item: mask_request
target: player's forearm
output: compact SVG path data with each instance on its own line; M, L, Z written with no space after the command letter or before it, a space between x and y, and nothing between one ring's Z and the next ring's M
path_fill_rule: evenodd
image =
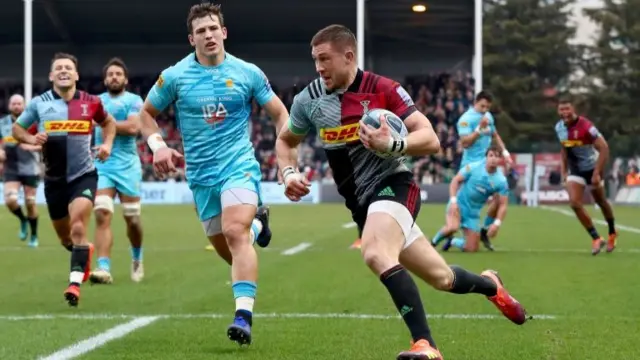
M18 142L26 144L35 145L35 136L31 135L27 130L17 123L14 123L12 127L12 135Z
M479 138L480 134L477 130L471 134L461 137L460 140L461 145L465 148L467 148L472 145Z
M505 203L501 203L499 207L496 215L496 219L500 221L500 222L504 221L505 218L507 213L507 204Z
M140 129L140 123L138 119L129 119L125 121L116 122L116 134L118 135L133 136L137 135Z
M500 148L502 152L503 157L507 158L508 156L509 158L510 154L506 147L506 146L500 135L496 132L494 132L492 138L493 136L493 139L497 144Z
M140 113L140 131L142 135L143 139L147 139L152 135L161 132L155 120L155 116L148 111L148 110L143 108Z
M405 154L411 156L423 156L438 153L440 150L440 142L435 132L430 127L426 127L408 134L405 139L406 143L406 149Z
M298 154L297 145L294 146L283 139L278 138L275 144L275 148L277 159L278 166L280 170L284 169L287 167L292 167L297 170L298 166Z
M608 146L603 146L596 150L598 150L598 159L596 163L596 169L595 167L596 172L602 174L608 160L609 154L609 150Z
M25 144L21 144L21 148L24 150L29 151L40 151L42 150L42 146L37 145Z
M449 187L449 194L451 199L455 198L457 195L460 185L460 181L458 177L457 176L452 179L452 180Z
M116 132L116 123L113 119L109 117L99 124L101 126L103 135L103 143L110 145L112 145L115 138Z
M568 173L568 161L566 151L563 149L562 148L561 155L561 175L564 177L566 177Z

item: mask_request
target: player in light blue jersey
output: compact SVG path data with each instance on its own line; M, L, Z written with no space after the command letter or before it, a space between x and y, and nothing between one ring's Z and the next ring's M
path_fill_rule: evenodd
M255 156L248 129L252 107L252 99L256 100L276 123L276 132L283 128L288 119L288 112L279 98L274 94L266 77L256 65L244 61L226 52L223 45L228 33L219 6L207 3L192 6L187 19L190 43L196 50L174 65L164 70L148 95L141 112L142 132L154 154L154 169L162 175L175 170L174 161L182 155L166 146L153 119L170 104L174 104L178 127L182 135L186 164L186 178L194 197L196 208L206 234L220 256L232 266L232 287L236 305L235 319L226 332L230 339L241 344L251 344L251 328L258 270L256 252L252 245L255 241L263 247L268 245L272 235L268 225L268 209L261 206L260 193L261 170Z
M495 237L506 214L508 199L508 186L506 177L498 168L500 156L500 148L493 146L486 151L485 159L474 163L466 164L453 179L450 185L450 199L446 213L446 224L436 235L431 242L436 246L443 240L448 240L442 248L446 252L451 245L467 252L474 252L478 250L480 240L480 211L492 195L497 200L498 206L496 219L488 228L488 237ZM464 238L450 238L457 232L460 227L464 230Z
M140 127L139 113L142 107L143 101L138 95L126 91L128 80L128 70L125 63L120 58L113 58L103 68L104 84L108 91L99 96L105 108L116 120L116 137L114 141L111 157L105 162L96 161L95 165L98 172L98 182L94 208L96 217L95 244L98 258L97 267L89 276L92 284L110 284L113 280L110 267L110 255L113 242L113 235L111 229L111 222L114 211L114 199L117 194L121 202L132 254L131 279L137 283L145 277L142 262L142 228L140 220L141 207L140 200L140 187L142 179L141 164L136 145L136 140ZM96 128L94 136L97 146L103 142L101 128Z
M461 144L464 149L460 169L462 169L467 165L476 162L484 160L486 152L494 141L502 150L502 154L507 165L511 166L512 160L510 155L496 129L493 115L489 112L493 99L492 95L485 91L481 91L477 95L473 106L468 109L459 119L457 125L457 129ZM489 227L494 223L499 204L496 200L490 202L486 217L481 232L481 241L488 250L494 250L487 234Z

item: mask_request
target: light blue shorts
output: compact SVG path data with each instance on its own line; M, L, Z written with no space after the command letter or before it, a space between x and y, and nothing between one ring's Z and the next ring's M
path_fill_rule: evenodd
M200 221L205 221L211 219L220 215L222 211L221 195L224 191L232 189L246 189L256 193L258 200L258 206L262 205L260 194L260 186L261 174L259 164L256 162L248 166L244 166L233 171L220 183L215 185L206 185L190 184L190 188L193 194L195 205Z
M104 170L98 170L98 190L113 188L120 194L131 197L140 197L141 193L142 172L141 168L132 168L124 171Z
M480 220L480 210L475 210L463 205L458 202L458 207L460 211L460 227L463 229L467 229L471 231L479 233L481 231ZM450 206L450 202L449 202L446 209L446 213L448 214Z

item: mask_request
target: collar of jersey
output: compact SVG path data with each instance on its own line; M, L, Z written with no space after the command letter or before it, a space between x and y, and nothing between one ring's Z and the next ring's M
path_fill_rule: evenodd
M356 93L358 92L361 85L364 73L363 70L362 70L358 68L357 72L356 77L351 85L345 90L338 89L336 90L331 91L328 89L326 89L326 94L329 95L333 93L342 94L346 92L352 92Z
M50 88L50 93L51 93L53 98L56 99L62 99L58 93L54 91L53 87L51 90ZM80 90L76 89L72 99L80 99Z
M225 64L225 63L228 59L229 54L225 51L224 56L225 54L225 57L222 63L218 64L219 65L208 66L201 64L198 60L195 51L192 53L193 57L193 62L199 66L206 69L214 69L219 67Z

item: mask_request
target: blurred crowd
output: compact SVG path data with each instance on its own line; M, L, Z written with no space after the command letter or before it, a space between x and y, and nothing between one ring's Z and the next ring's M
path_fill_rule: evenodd
M405 88L412 96L419 111L423 112L430 120L440 139L442 146L440 153L432 156L409 159L417 182L424 184L448 182L454 175L460 160L462 149L459 144L455 125L458 118L473 102L474 95L473 91L474 83L470 73L458 72L453 74L442 73L409 77L405 80ZM274 151L275 137L275 127L263 110L254 103L251 119L251 133L256 155L261 164L264 181L275 181L277 177L277 169ZM328 167L327 160L315 133L310 133L300 150L300 166L310 179L329 183L333 182L331 171ZM168 109L157 120L165 139L170 146L182 151L180 134L176 127L175 117L173 109ZM289 109L295 95L307 85L304 81L288 86L280 87L273 85L274 90ZM151 164L152 154L144 142L139 141L138 145L140 157L143 164L145 181L161 181L154 176ZM152 77L130 77L128 90L144 97L153 85L156 79ZM84 78L79 82L78 87L92 94L98 94L104 91L102 78ZM0 87L0 109L7 109L7 102L11 94L23 92L21 86L8 84ZM172 178L163 181L184 181L184 164L179 164L181 170ZM34 96L48 89L48 84L36 84L34 90Z

